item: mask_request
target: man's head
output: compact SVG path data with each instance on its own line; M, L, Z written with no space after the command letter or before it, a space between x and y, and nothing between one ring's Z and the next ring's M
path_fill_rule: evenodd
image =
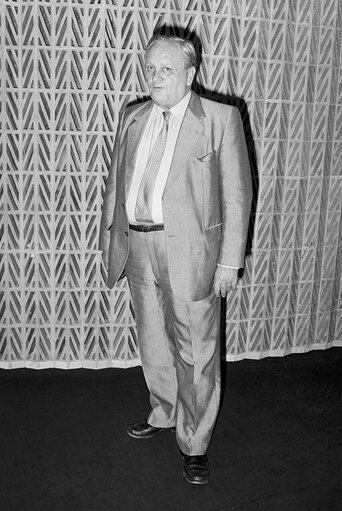
M196 53L192 42L175 36L155 35L149 40L145 54L145 75L152 100L159 106L165 109L169 109L176 105L187 93L190 90L196 69Z

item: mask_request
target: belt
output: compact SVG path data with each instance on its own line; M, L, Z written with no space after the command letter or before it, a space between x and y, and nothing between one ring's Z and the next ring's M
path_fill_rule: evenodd
M140 224L129 224L129 228L136 231L141 232L146 232L159 231L164 230L164 224L152 224L148 225Z

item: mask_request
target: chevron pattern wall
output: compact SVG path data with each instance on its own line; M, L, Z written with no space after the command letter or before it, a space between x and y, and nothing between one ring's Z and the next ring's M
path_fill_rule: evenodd
M63 367L124 367L139 364L133 313L126 281L109 293L104 282L104 270L97 244L102 197L120 107L146 95L142 64L144 46L156 27L169 23L194 31L202 41L202 59L197 88L201 93L236 104L241 110L250 151L255 194L246 269L239 288L227 300L226 360L285 354L342 345L342 42L342 2L333 0L0 0L0 125L0 215L0 367Z

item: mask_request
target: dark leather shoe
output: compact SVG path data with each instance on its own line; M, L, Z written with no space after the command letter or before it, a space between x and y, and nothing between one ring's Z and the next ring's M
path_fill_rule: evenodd
M208 459L206 454L202 455L187 455L181 452L184 462L183 474L185 478L189 483L196 484L207 484L209 480L209 464Z
M126 431L129 436L140 439L150 438L154 436L158 433L169 428L163 428L155 427L149 424L148 424L147 420L143 420L143 421L138 422L129 426Z

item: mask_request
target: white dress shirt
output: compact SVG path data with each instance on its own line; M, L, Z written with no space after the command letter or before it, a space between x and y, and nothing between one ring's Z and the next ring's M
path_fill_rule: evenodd
M156 180L153 194L152 207L152 217L153 223L163 223L162 201L162 197L169 172L179 132L184 116L185 112L190 100L190 90L183 99L176 105L170 109L171 114L169 121L167 140L163 156ZM127 215L130 223L137 223L135 216L135 209L137 197L142 177L146 168L147 162L152 149L164 122L163 114L163 109L154 103L137 151L137 156L132 180L126 204Z

